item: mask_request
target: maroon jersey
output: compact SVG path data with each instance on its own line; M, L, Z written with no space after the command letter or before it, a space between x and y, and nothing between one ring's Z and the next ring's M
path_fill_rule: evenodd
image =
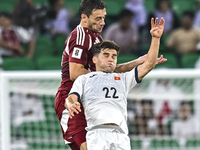
M8 44L13 45L20 45L20 41L17 35L17 34L14 29L6 29L8 30L3 29L1 33L3 35L1 35L3 40L7 42ZM16 50L14 49L12 50L13 52L12 56L13 54L13 56L17 56L21 54Z
M72 88L70 87L69 89L68 84L66 87L66 82L73 82L70 80L69 71L69 62L73 62L81 64L83 64L86 70L95 71L95 66L93 62L92 61L93 54L92 52L92 48L95 43L98 43L103 40L102 39L101 35L98 33L93 33L90 29L79 26L73 30L67 39L65 43L65 49L63 53L62 64L62 79L61 88L60 86L59 90L68 90Z
M90 29L82 27L83 26L78 25L70 34L67 39L65 43L65 47L62 58L62 78L61 85L58 90L58 93L61 93L57 94L55 102L55 108L58 119L61 120L63 110L65 110L64 103L65 103L65 99L68 95L69 91L70 91L73 84L73 81L70 80L69 67L69 62L80 63L78 64L83 64L85 68L86 69L90 71L95 71L95 66L92 60L93 55L92 50L94 44L98 43L103 40L102 39L101 35L98 33L93 33ZM80 131L85 129L86 125L86 121L85 119L84 112L82 109L82 114L76 115L73 119L69 119L68 122L68 127L67 134L63 135L66 140L71 134L71 136L76 133Z

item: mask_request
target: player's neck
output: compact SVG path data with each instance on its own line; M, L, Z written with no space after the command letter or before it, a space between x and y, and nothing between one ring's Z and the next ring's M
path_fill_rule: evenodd
M82 20L81 19L80 25L83 27L88 28L87 23Z

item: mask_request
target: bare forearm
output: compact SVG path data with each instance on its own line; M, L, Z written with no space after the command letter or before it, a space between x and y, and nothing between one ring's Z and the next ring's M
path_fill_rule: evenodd
M147 57L144 63L148 63L148 65L152 70L155 66L158 55L160 43L160 38L152 37L151 45L147 55Z
M144 59L140 57L140 58L137 59L126 63L120 64L118 64L115 70L115 72L119 73L129 71L133 69L135 67L143 63L144 61Z
M154 18L151 19L151 23L152 29L151 28L150 32L152 36L151 45L148 52L147 56L144 63L142 65L138 66L138 79L141 81L144 76L148 73L155 67L157 60L159 49L160 43L160 39L162 35L164 29L164 25L165 21L162 17L160 23L158 23L158 17L154 22Z
M35 50L35 40L31 40L29 43L29 50L27 56L28 58L32 58L33 55Z
M151 45L147 55L145 61L142 65L138 66L138 79L141 81L146 74L147 74L155 67L157 59L159 48L160 43L160 39L158 38L157 38L152 37Z

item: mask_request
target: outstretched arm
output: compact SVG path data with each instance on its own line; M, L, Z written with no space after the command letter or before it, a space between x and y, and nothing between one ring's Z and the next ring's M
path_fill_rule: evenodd
M138 66L138 76L139 80L143 80L141 79L155 67L159 50L160 43L160 39L163 33L164 27L164 22L165 22L164 18L161 18L161 20L159 24L158 22L158 18L155 19L155 23L153 17L151 20L151 27L152 27L150 32L152 36L152 39L150 48L146 57L145 61L142 65Z
M132 61L126 63L120 64L118 64L114 72L120 73L122 72L126 72L131 70L137 66L143 64L145 61L147 57L147 53L146 55L144 55ZM167 61L167 59L163 58L163 55L161 55L158 59L157 57L156 64L157 65L161 64Z
M130 61L126 63L120 64L118 64L115 70L113 71L119 73L129 71L133 69L135 67L143 63L145 59L146 55L145 55L143 56L142 56L136 59L137 60Z

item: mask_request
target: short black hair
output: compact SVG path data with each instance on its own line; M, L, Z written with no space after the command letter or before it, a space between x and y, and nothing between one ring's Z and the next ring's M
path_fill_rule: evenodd
M49 5L52 7L59 1L57 0L49 0Z
M82 1L79 8L79 15L83 14L87 15L88 18L92 13L93 10L97 10L99 9L101 10L106 8L106 4L101 0L82 0Z
M119 54L119 50L120 48L119 47L115 42L106 40L104 41L103 41L94 45L93 50L93 54L94 56L98 56L101 51L101 50L109 48L107 49L114 49L118 52L116 53Z
M1 12L0 15L1 18L2 16L8 19L13 20L13 15L11 13L7 12Z
M193 11L187 11L189 10L185 11L182 13L183 18L184 17L188 17L192 19L194 19L194 15L195 16Z
M168 2L169 6L170 9L171 7L171 1L169 0L157 0L155 6L156 4L156 9L159 10L160 10L160 4L163 2Z
M185 105L191 105L189 101L184 100L180 102L180 106Z
M118 17L120 18L118 19L121 19L125 17L133 17L134 15L134 13L128 9L122 9L120 12Z

